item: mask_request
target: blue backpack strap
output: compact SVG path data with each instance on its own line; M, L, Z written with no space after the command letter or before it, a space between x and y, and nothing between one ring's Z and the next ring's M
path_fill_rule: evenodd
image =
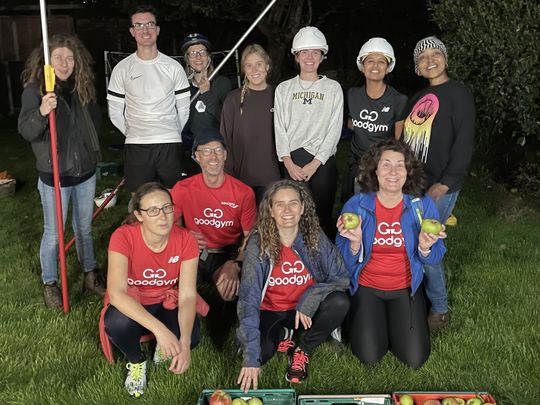
M424 213L422 200L420 198L416 197L411 200L411 207L413 211L413 215L415 219L417 226L419 232L421 228L421 222L423 218Z

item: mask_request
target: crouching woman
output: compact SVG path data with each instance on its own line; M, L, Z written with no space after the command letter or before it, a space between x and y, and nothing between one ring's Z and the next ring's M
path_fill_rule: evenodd
M141 337L151 333L155 336L157 343L154 362L171 359L169 370L176 374L184 373L190 365L191 349L198 344L200 327L196 312L196 277L199 252L195 238L186 230L173 224L174 209L169 191L158 183L146 183L138 188L133 197L134 209L127 221L112 234L109 246L107 294L111 301L104 313L105 332L110 340L127 358L128 375L125 381L125 387L130 395L137 397L142 395L146 386L146 360L140 344Z
M372 146L362 161L363 170L360 182L362 192L355 195L345 204L337 224L338 229L337 244L348 269L351 279L350 341L353 353L365 364L374 364L381 360L390 348L398 359L413 368L419 368L430 355L430 341L425 298L421 287L424 264L436 264L442 260L445 250L442 239L446 237L443 226L437 234L425 233L420 226L421 217L438 220L438 212L432 199L428 196L422 197L422 173L420 165L406 145L392 138ZM360 223L352 229L345 229L343 213L356 213L360 218Z
M243 391L247 391L250 387L257 388L260 369L276 352L288 352L289 364L285 379L292 383L300 383L308 376L307 367L311 354L316 347L330 336L331 332L341 324L349 308L349 298L345 291L349 283L347 271L337 250L322 231L315 210L315 205L310 193L303 184L290 180L281 180L269 187L260 204L258 222L247 244L242 270L238 306L239 326L237 336L243 348L243 365L237 381Z

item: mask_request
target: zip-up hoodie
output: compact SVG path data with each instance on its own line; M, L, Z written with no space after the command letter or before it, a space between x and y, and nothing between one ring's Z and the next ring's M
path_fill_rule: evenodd
M260 367L260 307L265 295L268 281L273 265L269 258L260 258L260 241L258 233L254 233L250 238L246 247L240 282L239 297L237 306L239 322L237 337L243 348L243 367ZM322 301L331 293L337 291L345 291L349 284L349 278L341 256L335 247L321 231L319 238L319 248L313 255L309 252L302 235L299 233L293 243L292 248L306 266L315 281L304 293L297 304L296 310L312 318Z
M336 238L336 245L343 258L350 276L350 295L354 294L358 288L358 280L360 273L371 257L373 243L377 225L375 211L376 193L358 193L348 200L342 209L342 213L348 212L355 213L362 218L362 245L357 255L352 255L350 248L350 240L338 234ZM418 252L418 240L420 229L415 217L418 214L414 212L411 203L412 199L411 195L403 194L404 207L400 222L405 242L406 253L410 263L411 279L411 292L413 296L423 280L423 264L433 265L441 262L446 250L443 242L440 238L431 248L430 253L426 258ZM425 196L420 199L423 207L423 218L439 220L437 209L431 197Z

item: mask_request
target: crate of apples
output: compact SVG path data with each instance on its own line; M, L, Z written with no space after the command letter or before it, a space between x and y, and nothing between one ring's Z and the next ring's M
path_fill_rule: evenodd
M489 393L459 392L397 392L393 394L394 403L397 405L496 405L494 398Z

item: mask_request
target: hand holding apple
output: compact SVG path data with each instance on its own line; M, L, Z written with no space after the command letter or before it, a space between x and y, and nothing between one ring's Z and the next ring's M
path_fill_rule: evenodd
M341 236L350 240L350 248L353 254L357 254L360 249L362 242L362 226L361 228L362 221L361 217L353 213L348 213L346 212L339 216L336 224L338 231Z

